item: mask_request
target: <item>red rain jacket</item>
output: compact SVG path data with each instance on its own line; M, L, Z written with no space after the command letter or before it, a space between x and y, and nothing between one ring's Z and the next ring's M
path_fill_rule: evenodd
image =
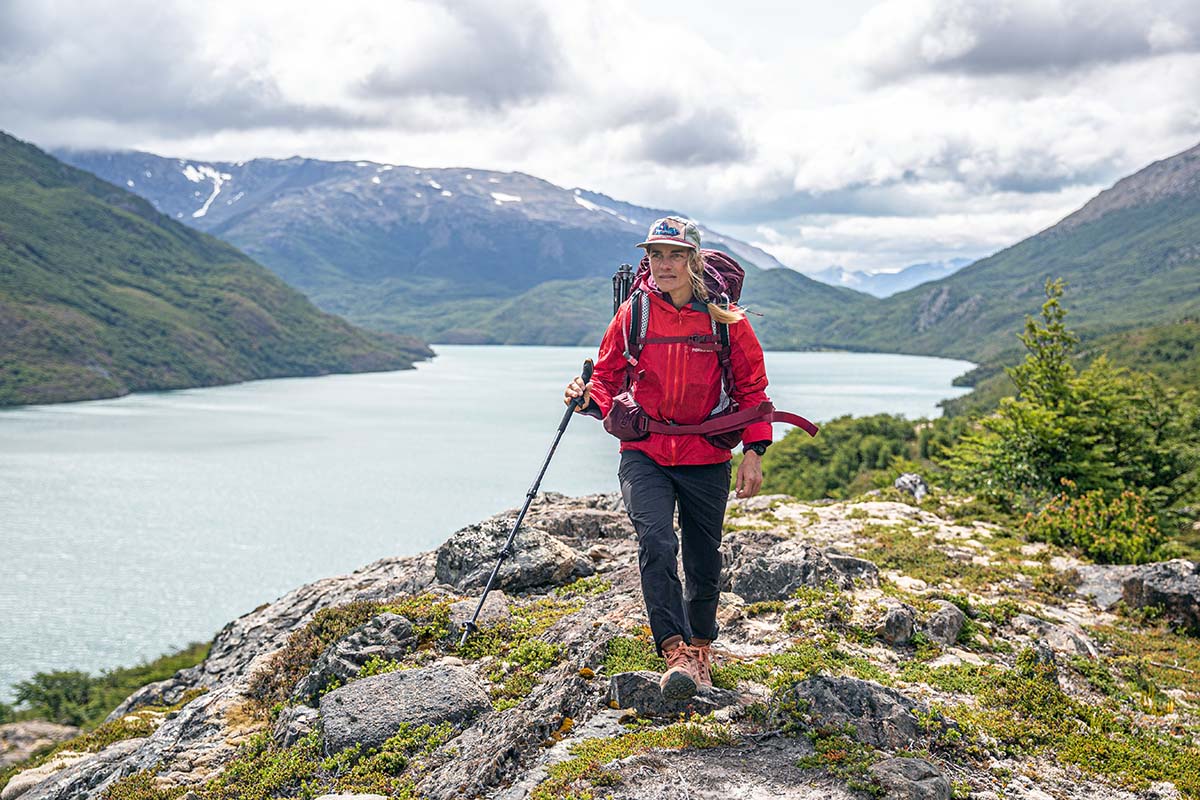
M717 404L721 390L721 369L715 352L696 349L690 343L646 344L641 348L632 391L637 403L654 419L682 424L702 423ZM625 337L631 312L629 299L619 309L602 339L592 378L591 403L585 413L601 419L609 413L613 397L622 390L626 370ZM751 408L769 399L765 391L768 384L761 346L747 319L729 325L731 365L735 384L733 396L741 408ZM699 434L673 435L651 433L645 440L621 442L621 451L638 449L663 466L721 463L731 458L731 450L716 447ZM708 314L688 306L678 310L658 292L651 291L647 338L712 333L711 319ZM743 443L772 440L772 430L769 421L750 424L744 432Z

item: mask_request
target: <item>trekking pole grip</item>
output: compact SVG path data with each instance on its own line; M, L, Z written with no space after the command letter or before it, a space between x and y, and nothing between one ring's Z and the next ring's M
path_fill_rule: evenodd
M581 373L581 378L585 385L590 381L594 370L593 359L585 359ZM582 402L582 396L573 398L571 402L571 409L572 413Z

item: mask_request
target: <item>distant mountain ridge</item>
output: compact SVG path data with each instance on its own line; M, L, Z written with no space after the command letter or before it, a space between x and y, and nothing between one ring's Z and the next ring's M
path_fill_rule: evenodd
M993 255L970 264L951 276L904 291L838 320L827 331L829 341L842 345L986 361L1014 348L1026 314L1037 315L1046 279L1061 277L1068 282L1064 302L1071 310L1072 326L1087 337L1173 322L1200 314L1200 150L1198 146L1152 164L1121 180L1055 225Z
M204 164L141 154L66 153L78 165L126 182L178 218L193 214L192 223L241 246L325 308L381 330L413 330L429 340L518 344L594 344L611 314L607 282L618 263L634 263L642 254L632 246L644 233L647 222L667 211L643 208L580 189L568 190L527 175L462 169L429 170L361 162L323 162L301 159ZM791 270L753 268L782 266L753 246L706 230L706 242L733 252L749 269L744 302L767 316L752 318L766 347L868 350L987 360L1012 349L1026 314L1037 314L1046 278L1065 277L1073 324L1087 336L1171 322L1200 312L1200 147L1194 147L1126 177L1056 225L951 274L879 299L841 286L829 286Z
M609 281L619 263L636 264L643 253L635 247L653 220L670 212L636 206L585 189L566 189L530 175L461 168L429 169L369 162L328 162L306 159L199 162L132 152L61 151L63 159L141 194L170 216L232 242L311 297L320 307L380 330L413 332L430 341L530 344L594 344L611 316ZM828 319L840 307L855 308L874 299L847 289L833 290L796 272L793 279L770 281L789 295L774 298L793 319L785 321L791 338L815 347L822 336L817 319ZM702 227L706 245L729 251L748 269L785 267L762 249ZM757 272L745 290L753 294Z
M972 262L970 258L953 258L940 261L924 262L908 266L893 272L848 270L835 265L818 271L804 271L805 275L829 285L849 288L882 298L927 282L949 276Z
M229 244L168 219L136 195L59 161L33 146L0 132L0 355L0 406L117 396L131 391L212 385L260 378L408 368L433 352L417 340L356 329L343 320L317 310L307 299Z

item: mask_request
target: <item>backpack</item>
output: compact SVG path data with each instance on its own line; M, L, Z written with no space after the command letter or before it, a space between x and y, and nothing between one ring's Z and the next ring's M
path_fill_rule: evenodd
M612 410L604 422L605 429L621 440L638 441L653 432L673 435L700 434L716 447L731 449L740 441L746 424L761 421L780 421L799 426L813 437L819 428L805 418L786 412L776 411L771 403L765 402L752 409L740 410L733 399L734 381L730 355L731 350L728 324L712 320L712 333L667 337L648 337L651 292L657 292L649 267L649 259L646 255L641 262L630 293L630 320L624 332L626 366L623 389L614 399ZM639 355L646 344L689 343L696 349L716 352L721 371L722 387L718 402L705 421L697 425L675 425L651 419L640 409L632 395ZM705 265L704 282L710 298L723 299L727 306L740 298L745 272L732 257L721 251L700 249ZM708 313L706 303L695 298L689 305L697 310Z

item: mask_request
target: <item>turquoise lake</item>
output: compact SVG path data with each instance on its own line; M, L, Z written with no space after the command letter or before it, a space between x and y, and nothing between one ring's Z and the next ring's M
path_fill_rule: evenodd
M39 671L122 667L213 636L226 622L310 580L351 571L378 558L431 550L462 525L520 505L546 454L563 412L562 388L594 351L587 348L439 346L437 358L410 371L261 381L224 387L136 395L110 400L0 410L0 699L11 700L10 685ZM774 405L820 422L845 414L899 413L911 418L938 415L937 401L967 392L950 381L973 366L970 362L888 354L768 352L766 359ZM572 494L616 491L617 444L594 419L573 419L540 488ZM776 440L791 428L775 425Z

